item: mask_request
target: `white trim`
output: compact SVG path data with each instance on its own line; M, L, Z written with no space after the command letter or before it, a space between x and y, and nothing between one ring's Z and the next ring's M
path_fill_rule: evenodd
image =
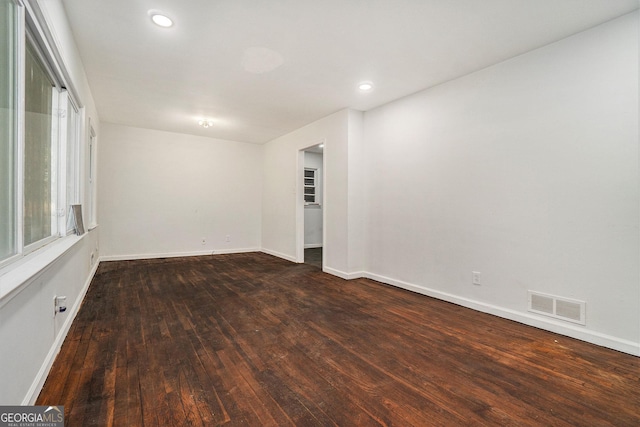
M80 308L99 265L98 261L93 267L81 291L55 340L34 380L21 404L29 406L34 405L36 400L42 389L52 366L66 338L72 324Z
M50 21L36 0L28 0L24 1L29 13L32 18L39 36L44 44L46 49L51 56L52 65L54 68L61 85L71 92L73 99L80 108L84 107L78 100L77 91L58 48L61 44L50 30L49 25Z
M4 268L1 276L0 287L0 308L2 307L17 295L32 282L33 278L47 270L57 260L83 238L82 237L73 235L58 239L54 242L26 256L21 260L17 261L13 264Z
M151 259L166 258L185 257L209 255L229 254L240 253L260 252L261 248L239 248L235 249L224 249L200 251L179 252L136 254L126 254L102 256L99 259L100 262L107 261L121 261L132 260Z
M70 109L68 92L63 88L58 94L58 101L54 114L59 118L56 122L58 126L57 133L58 154L57 167L58 172L56 205L54 215L56 218L58 236L66 236L70 234L67 229L68 217L67 201L68 197L67 193L68 161L67 163L69 141L68 134L68 127L69 107Z
M279 252L264 248L263 248L259 251L279 258L281 258L294 263L299 263L296 258L295 256L292 256L284 254Z
M26 11L23 1L15 1L18 6L18 20L17 27L19 34L17 34L17 47L18 51L16 56L17 64L17 75L15 80L17 84L17 88L15 94L17 98L16 106L17 122L16 136L17 142L14 177L16 181L16 192L14 198L16 204L14 209L16 230L15 231L16 255L24 256L24 195L25 149L26 129L25 125L26 97L25 81L26 65Z
M33 252L39 251L46 245L52 244L66 234L60 227L64 220L58 216L65 188L62 171L66 172L64 159L59 156L63 145L62 132L65 126L60 126L64 121L59 117L61 94L67 84L62 75L65 70L56 45L44 34L49 31L37 1L33 0L13 0L17 8L16 35L17 41L16 62L17 82L16 95L17 121L16 135L17 140L14 177L15 181L15 201L14 215L15 223L14 236L16 240L15 254L0 262L0 275L11 275L14 270L21 270L20 266L15 268L11 264L23 265ZM37 58L52 86L51 137L51 235L26 245L24 237L24 229L25 159L26 114L25 109L26 96L25 87L26 60L28 45ZM8 284L4 283L0 288L0 307L4 302L8 288L10 293L14 291ZM14 287L19 285L13 282Z
M317 244L306 244L304 245L304 249L318 248L322 248L323 246L322 242Z
M296 255L295 259L290 259L283 256L279 256L293 262L304 263L304 212L305 208L304 195L304 181L305 159L305 151L311 148L322 144L326 149L327 145L326 138L321 138L315 142L298 149L296 162L295 203L295 233ZM327 199L326 194L326 178L325 152L323 155L323 173L321 174L323 195L321 201L325 204ZM323 242L326 242L326 208L323 211ZM323 264L326 262L323 257Z
M88 219L85 222L90 230L98 224L97 217L97 164L98 137L91 117L89 117L88 129L89 133L88 144L87 143L88 156L85 160L88 167L85 178L88 182L88 200L86 213L82 214Z
M329 224L328 221L328 211L326 202L329 200L330 190L328 192L327 179L328 172L327 161L328 157L326 153L328 152L327 144L325 140L320 144L323 144L322 167L321 180L322 178L322 192L321 201L323 205L322 214L322 241L323 245L322 268L326 268L327 264L327 258L330 251L323 247L327 242L327 229ZM327 205L330 209L331 204Z
M346 280L351 280L365 277L366 272L361 271L357 272L349 273L343 272L339 270L324 266L323 268L323 272L342 278Z
M295 224L296 254L294 262L300 263L304 263L304 211L305 207L304 198L304 169L305 160L304 149L300 149L297 154L295 192Z
M443 292L422 286L371 273L365 271L364 277L421 294L493 315L545 330L577 339L640 357L640 343L619 338L609 335L586 329L577 325L569 324L564 324L558 321L527 313L520 312Z
M33 252L34 252L54 242L60 238L60 237L56 235L52 235L41 239L28 245L23 247L23 255L26 256Z

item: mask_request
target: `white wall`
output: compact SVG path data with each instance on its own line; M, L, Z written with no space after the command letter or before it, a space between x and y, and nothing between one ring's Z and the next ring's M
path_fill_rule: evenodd
M7 343L0 353L0 404L33 403L76 310L52 317L53 295L67 294L69 307L78 307L97 264L90 261L101 249L110 257L243 250L257 247L296 260L296 195L298 150L325 141L327 185L325 189L327 271L349 278L361 274L458 303L632 353L640 354L638 123L638 14L630 15L527 54L366 113L362 129L362 113L344 110L268 143L265 147L112 125L101 128L84 73L60 0L40 1L89 119L99 133L100 227L87 234L20 287L20 291L0 302L0 342ZM587 301L587 326L573 326L526 313L526 291L530 289ZM482 271L482 286L471 286L471 270Z
M6 405L33 404L45 380L49 370L60 348L98 265L96 256L92 264L90 254L94 252L98 242L97 229L84 235L79 241L42 271L24 283L20 291L8 298L0 300L0 342L4 343L0 355L0 404ZM54 296L67 296L67 311L54 316Z
M100 144L99 167L99 215L101 223L102 249L105 259L154 257L259 250L260 242L262 147L258 145L103 123Z
M313 248L322 247L323 225L323 211L322 207L323 203L323 187L322 183L323 177L323 156L321 153L309 152L304 152L305 168L317 169L316 196L317 205L305 205L304 212L304 244L305 248Z
M293 261L301 261L300 251L304 243L303 215L302 190L301 169L305 163L299 151L324 142L324 189L323 193L324 227L323 256L324 271L346 278L357 277L362 274L361 265L362 254L354 253L360 246L351 244L350 239L363 237L357 228L350 234L350 224L358 219L353 217L357 209L351 209L355 196L352 187L357 180L351 175L361 175L356 166L350 170L350 147L353 143L352 138L362 136L357 127L362 118L361 112L342 110L268 143L264 147L262 234L262 251Z
M0 280L5 284L9 281L8 277L26 277L13 291L0 300L0 340L3 344L0 354L0 405L33 404L68 330L96 268L99 254L98 227L81 237L69 236L31 254L23 259L19 267L5 273ZM62 4L59 0L38 1L38 3L84 110L84 143L81 149L81 168L83 204L87 203L87 173L86 162L87 125L90 119L99 132L99 120L81 61L67 21ZM57 294L67 296L67 312L53 316L53 298Z
M364 273L367 238L365 231L365 225L364 221L367 207L369 202L365 196L366 189L365 178L365 154L368 148L364 139L364 113L350 109L348 127L348 147L347 151L348 161L348 175L346 185L348 203L347 214L348 228L347 232L348 240L348 270L351 278L361 277Z
M298 164L300 155L299 151L324 142L324 155L328 156L333 151L338 149L346 141L346 112L338 112L270 142L264 145L262 211L262 249L266 252L293 261L297 261L297 221L298 209L300 215L304 215L302 204L296 197L299 189ZM327 193L331 191L330 188L324 188L324 210L329 202ZM331 174L331 169L327 169L324 174ZM325 227L331 228L327 223ZM301 240L305 242L302 235Z
M638 13L626 16L513 59L365 113L367 205L366 219L367 257L368 276L462 304L640 355L639 201L638 156ZM586 328L527 314L527 289L587 301ZM471 285L471 271L481 271L482 286Z

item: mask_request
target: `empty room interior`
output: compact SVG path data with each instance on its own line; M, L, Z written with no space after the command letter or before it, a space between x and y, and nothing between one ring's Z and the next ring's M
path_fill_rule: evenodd
M272 425L461 425L628 426L640 424L640 208L639 103L640 3L636 0L190 0L0 0L0 405L64 406L65 426Z

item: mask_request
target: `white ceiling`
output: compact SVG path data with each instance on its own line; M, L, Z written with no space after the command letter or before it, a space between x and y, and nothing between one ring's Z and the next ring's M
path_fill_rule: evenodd
M344 108L367 110L401 97L475 71L589 28L638 8L638 0L63 0L86 70L101 120L120 124L255 143L263 143ZM175 21L169 30L155 26L147 15L150 9L162 11ZM369 93L360 93L355 85L362 80L374 81L375 89ZM199 127L196 120L202 117L215 119L216 125L208 129Z

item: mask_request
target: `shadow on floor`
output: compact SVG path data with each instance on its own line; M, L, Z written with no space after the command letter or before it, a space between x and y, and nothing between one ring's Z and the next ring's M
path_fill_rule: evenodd
M309 248L304 250L304 260L305 264L312 265L322 269L322 247L318 248Z

